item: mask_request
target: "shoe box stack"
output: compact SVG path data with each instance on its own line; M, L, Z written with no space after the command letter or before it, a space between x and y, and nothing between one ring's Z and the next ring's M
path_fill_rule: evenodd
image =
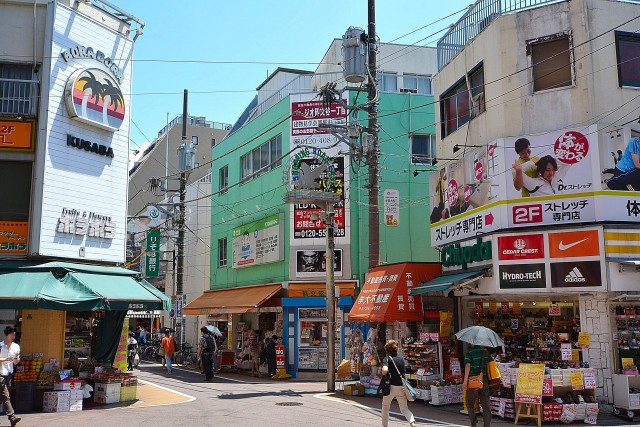
M432 385L431 388L431 399L430 404L435 405L442 405L458 403L462 402L462 384L455 384L453 385L438 386Z
M515 419L515 403L514 399L490 396L491 411L492 415L500 416L503 418Z
M121 380L117 380L117 382L103 383L96 383L94 393L94 402L101 404L110 404L119 402L121 397Z

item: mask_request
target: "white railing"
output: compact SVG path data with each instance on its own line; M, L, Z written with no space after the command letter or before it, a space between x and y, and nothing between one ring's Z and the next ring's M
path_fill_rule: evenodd
M38 80L32 80L6 79L0 78L0 115L9 116L15 116L34 117L37 115L38 97Z

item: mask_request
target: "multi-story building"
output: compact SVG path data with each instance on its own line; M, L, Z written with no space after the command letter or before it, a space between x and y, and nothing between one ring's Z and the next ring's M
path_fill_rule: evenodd
M300 375L326 370L326 247L324 223L318 218L323 211L315 203L285 203L285 197L298 178L315 172L317 185L339 195L340 200L335 206L335 282L339 290L337 325L336 358L349 357L344 346L349 329L347 314L353 305L355 294L363 282L369 263L367 170L361 158L329 132L318 128L317 120L342 125L358 122L366 127L366 114L350 107L366 103L366 93L352 90L342 94L344 103L323 104L316 94L328 82L336 82L339 90L346 86L340 65L341 55L342 40L334 40L315 72L279 68L259 86L257 97L242 115L228 136L213 148L212 180L213 184L211 231L211 290L185 308L187 315L205 315L228 323L228 346L242 360L247 329L259 329L263 335L276 334L284 339L288 372ZM435 48L414 47L401 53L403 46L381 44L379 55L381 67L379 91L380 113L380 207L387 206L387 215L380 214L380 258L382 264L436 261L438 253L426 245L428 230L424 219L428 210L426 184L435 150L433 97L431 91L431 75L436 72ZM354 145L361 145L361 140L353 140Z
M125 261L130 102L133 45L144 25L140 20L106 2L99 4L70 1L29 2L19 1L2 2L0 16L0 191L3 202L0 208L0 280L3 284L1 321L5 324L17 324L22 331L22 353L42 353L45 359L58 359L61 365L77 367L78 358L83 357L113 363L116 349L112 344L122 332L125 314L130 308L161 309L169 305L169 300L131 271L115 267ZM73 348L64 345L74 339Z
M587 399L594 394L603 405L614 402L614 386L624 361L639 355L634 321L623 316L640 304L638 265L639 140L637 95L640 61L636 53L640 44L638 2L604 0L528 2L524 5L496 0L479 0L438 42L439 71L434 80L440 108L436 109L438 157L451 159L438 164L439 173L432 175L431 243L441 249L443 269L465 275L476 284L459 290L461 325L483 324L502 333L510 352L526 361L545 361L554 367L591 367L598 377L584 384ZM561 386L553 379L553 393L562 393Z

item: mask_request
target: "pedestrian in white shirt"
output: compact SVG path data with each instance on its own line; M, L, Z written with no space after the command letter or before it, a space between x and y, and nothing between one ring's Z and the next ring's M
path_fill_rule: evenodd
M9 390L11 377L14 370L14 366L20 361L20 346L14 342L16 335L16 329L8 325L4 330L5 340L0 343L0 397L5 408L6 413L10 422L11 426L15 426L22 418L16 416L10 401L10 394Z

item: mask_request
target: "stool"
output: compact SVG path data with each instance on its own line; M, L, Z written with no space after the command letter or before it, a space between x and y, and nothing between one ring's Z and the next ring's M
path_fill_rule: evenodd
M532 403L526 403L516 402L516 414L514 424L517 425L520 418L527 419L533 419L537 421L538 427L541 427L542 417L542 404Z

